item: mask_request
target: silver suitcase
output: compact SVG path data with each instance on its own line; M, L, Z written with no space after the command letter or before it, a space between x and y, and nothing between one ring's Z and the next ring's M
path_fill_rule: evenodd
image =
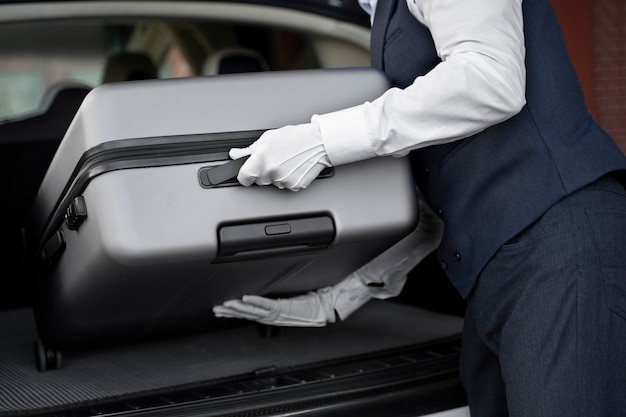
M29 250L39 263L34 307L39 337L46 348L59 349L130 342L152 337L208 330L234 324L230 320L214 318L210 308L226 300L249 294L280 296L298 294L336 283L414 229L419 213L408 158L378 158L327 170L305 190L296 193L271 187L242 187L234 180L212 181L210 172L228 162L228 149L250 144L266 129L307 122L314 113L329 112L374 99L389 87L384 75L370 68L356 68L225 75L182 79L140 81L99 86L88 94L62 141L38 192L26 236Z

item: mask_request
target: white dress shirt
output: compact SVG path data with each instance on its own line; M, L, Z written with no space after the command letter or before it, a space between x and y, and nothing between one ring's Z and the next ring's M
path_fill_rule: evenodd
M318 123L329 159L334 166L378 156L402 156L415 149L454 141L468 137L517 114L525 103L525 54L521 0L407 0L409 10L415 18L430 29L438 55L443 61L427 74L419 77L406 89L392 88L377 99L354 107L327 114L313 116L312 122ZM359 0L364 10L373 18L377 0Z

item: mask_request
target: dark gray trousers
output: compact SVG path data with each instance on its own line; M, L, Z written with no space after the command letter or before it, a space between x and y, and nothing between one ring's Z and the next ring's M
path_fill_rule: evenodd
M612 417L626 417L626 191L614 178L607 176L567 197L552 208L540 219L500 249L481 274L468 302L462 345L461 375L468 397L472 417L492 416L559 417L567 416Z

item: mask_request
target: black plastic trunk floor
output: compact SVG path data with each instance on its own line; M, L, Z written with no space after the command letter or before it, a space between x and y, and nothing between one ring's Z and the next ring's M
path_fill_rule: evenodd
M344 322L321 328L282 328L278 337L261 337L255 324L236 328L140 344L95 350L69 352L64 355L62 369L37 372L34 347L36 336L31 310L26 309L0 312L0 416L32 415L53 407L87 402L136 393L140 393L247 373L266 367L285 368L420 343L457 334L461 331L462 319L387 301L372 301Z

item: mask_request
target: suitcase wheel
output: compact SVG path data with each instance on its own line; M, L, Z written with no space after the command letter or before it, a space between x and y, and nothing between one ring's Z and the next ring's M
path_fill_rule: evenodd
M49 370L53 370L60 369L62 365L62 355L61 351L48 349L38 340L35 344L35 357L37 368L39 372L43 372Z

